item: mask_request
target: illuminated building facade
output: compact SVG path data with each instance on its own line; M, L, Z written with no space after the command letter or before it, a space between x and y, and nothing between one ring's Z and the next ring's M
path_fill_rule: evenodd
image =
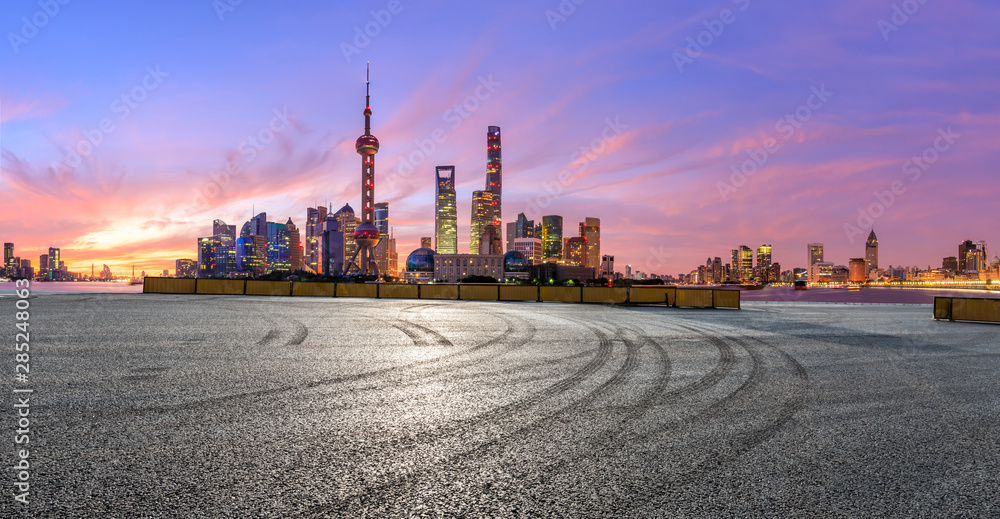
M288 237L290 271L302 269L303 265L303 250L300 239L300 233L290 217L285 225Z
M872 230L866 242L865 252L866 270L866 276L873 271L878 269L878 240L873 230Z
M14 244L9 242L4 243L4 253L3 260L4 274L8 277L14 277Z
M306 229L305 228L304 261L305 265L317 273L321 273L321 242L322 226L326 219L327 215L327 208L323 206L315 208L311 207L307 209Z
M342 274L346 255L346 239L348 235L341 230L342 219L334 215L329 215L321 227L320 233L321 255L321 267L323 275L329 275L334 276ZM353 210L350 216L353 222Z
M491 219L490 224L496 227L498 237L502 240L502 174L501 151L501 130L499 126L489 126L487 132L487 166L486 189L492 194L490 215Z
M816 273L813 267L816 264L824 261L824 246L820 243L810 243L807 247L809 281L817 281Z
M175 261L175 277L184 277L188 278L197 276L198 270L198 265L197 261L190 259L179 259Z
M487 225L492 225L493 219L493 193L489 191L474 191L472 197L471 219L469 249L469 254L476 254L480 252L483 232Z
M753 280L754 278L753 250L744 244L739 247L739 281L745 283Z
M866 265L867 263L865 258L851 258L849 262L848 269L849 270L848 281L854 283L863 283L867 278Z
M449 255L435 254L433 258L434 272L434 281L456 282L472 276L488 276L499 280L503 278L504 254L457 254Z
M600 273L602 278L612 279L615 277L614 264L614 255L602 255L601 262L601 269Z
M585 238L588 250L587 256L581 265L593 268L599 267L601 255L600 252L600 219L596 218L588 217L579 224L579 235Z
M589 256L588 254L589 250L587 239L581 236L568 238L565 243L564 256L565 264L575 266L581 266L586 267Z
M540 238L531 237L529 238L515 238L513 241L513 248L511 249L519 252L523 254L528 262L529 266L538 264L542 262L542 243Z
M756 274L755 278L757 282L765 284L776 280L771 280L769 275L772 262L772 246L769 244L764 244L757 248L756 256L757 266Z
M433 249L433 241L432 237L421 237L420 240L420 247L423 248L428 248Z
M563 235L563 220L562 216L554 215L548 215L542 217L542 231L541 233L543 261L556 260L562 259Z
M455 166L436 166L435 227L435 245L434 250L442 254L456 254L458 250L457 245L457 212L455 182Z

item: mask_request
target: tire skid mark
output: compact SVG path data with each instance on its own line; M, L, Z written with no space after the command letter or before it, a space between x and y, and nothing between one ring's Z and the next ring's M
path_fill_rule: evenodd
M546 428L561 417L588 403L592 403L623 383L638 366L638 355L640 346L623 334L621 327L613 325L616 329L616 337L626 345L626 359L612 377L582 397L519 428L507 436L494 438L470 449L438 462L442 465L454 468L459 463L476 462L483 456L497 453L512 441L519 441L531 433ZM562 316L567 320L575 321L594 332L600 340L599 353L591 362L569 377L526 400L532 403L515 402L476 417L477 421L491 418L503 410L525 408L578 385L610 360L613 348L612 339L605 333L588 322ZM329 513L365 510L367 495L397 495L401 493L392 491L411 487L425 475L435 469L428 466L395 478L382 484L367 486L362 492L337 499L330 503L314 506L304 515L312 517L326 517ZM669 368L661 376L657 387L665 387L669 379ZM652 405L653 390L648 396L646 408ZM546 394L545 398L540 398L541 394Z

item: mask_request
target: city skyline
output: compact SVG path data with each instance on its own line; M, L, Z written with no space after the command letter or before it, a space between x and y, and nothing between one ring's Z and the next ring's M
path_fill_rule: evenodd
M484 185L482 130L494 125L505 129L505 224L521 211L539 223L544 215L564 215L571 226L587 213L602 217L603 251L643 272L675 275L741 244L771 244L782 268L803 267L802 245L818 241L839 264L861 255L871 225L881 239L880 264L938 266L960 240L997 242L987 209L1000 190L989 173L999 154L989 143L1000 124L989 63L1000 47L991 28L1000 17L999 9L982 2L928 3L896 25L891 7L850 1L833 6L770 6L739 2L712 7L683 1L674 5L645 4L641 23L619 21L613 6L583 3L570 15L558 14L558 4L463 7L446 17L465 21L450 36L470 45L443 45L446 36L426 30L446 13L443 7L404 3L364 46L356 32L385 19L386 3L356 11L316 3L280 9L246 3L221 14L206 6L150 6L146 13L126 15L108 7L64 5L35 35L0 51L0 64L12 74L0 86L0 195L6 200L0 240L16 243L19 257L37 260L50 247L60 248L71 271L89 270L90 264L158 272L193 254L193 238L207 235L210 221L246 222L254 205L306 229L305 210L321 199L361 207L357 192L357 89L366 60L377 65L381 148L376 201L392 203L394 233L403 254L418 247L420 237L434 234L434 167L455 164L458 222L470 222L471 193ZM88 142L77 168L52 166L75 162L64 150ZM496 41L514 27L525 31L525 41ZM31 18L39 6L25 3L12 19ZM460 226L457 249L467 250L469 233ZM127 52L114 43L128 36L135 42ZM183 42L169 36L178 31L191 36ZM150 30L146 16L163 22ZM540 46L552 54L527 55Z

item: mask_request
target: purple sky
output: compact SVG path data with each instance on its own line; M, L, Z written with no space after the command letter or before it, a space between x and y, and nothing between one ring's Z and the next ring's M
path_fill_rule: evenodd
M302 225L307 207L319 204L360 206L360 160L352 144L363 131L364 62L372 61L372 130L382 143L376 162L376 201L387 201L401 258L433 232L433 166L454 164L457 168L460 251L467 248L472 191L485 187L486 126L500 125L503 133L503 219L562 214L570 233L588 215L602 219L602 252L647 273L678 274L740 245L770 244L784 269L806 265L806 243L823 242L830 262L863 256L864 239L873 224L880 239L880 264L936 266L966 238L997 244L995 167L1000 161L1000 7L987 1L827 2L765 2L761 0L652 2L552 1L476 3L399 0L357 3L245 1L228 10L228 0L171 2L142 7L52 0L10 2L1 23L7 45L0 50L0 237L34 265L49 246L61 247L71 271L107 263L124 275L132 264L149 271L171 268L175 258L196 257L195 239L210 234L213 218L241 226L254 209ZM252 153L251 135L274 138ZM229 160L239 168L234 175L220 174ZM79 163L64 150L81 149Z

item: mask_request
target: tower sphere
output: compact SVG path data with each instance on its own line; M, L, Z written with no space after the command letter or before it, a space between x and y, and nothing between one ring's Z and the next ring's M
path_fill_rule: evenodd
M356 150L360 155L374 154L378 152L379 148L379 141L374 135L361 135L356 142Z
M379 232L377 228L374 224L368 222L359 224L356 228L353 235L356 243L361 247L374 247L379 240Z

